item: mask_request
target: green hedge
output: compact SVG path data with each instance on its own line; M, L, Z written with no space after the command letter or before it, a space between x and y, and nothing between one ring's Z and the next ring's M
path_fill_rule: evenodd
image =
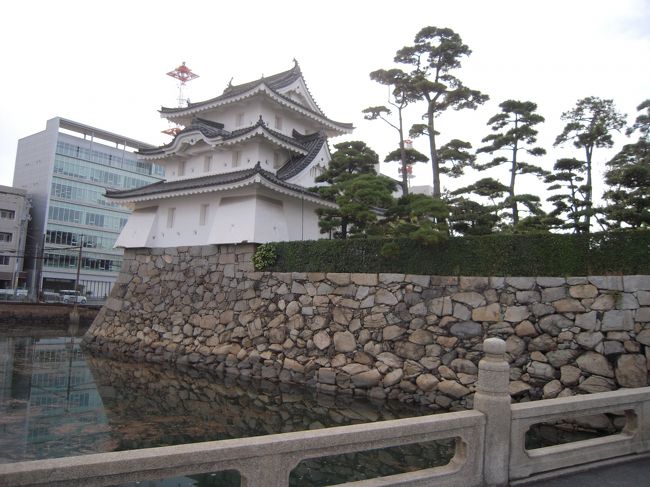
M324 240L300 242L277 242L278 260L269 270L284 272L376 272L439 275L489 276L571 276L625 274L650 274L650 230L637 231L623 231L578 235L557 234L509 235L500 234L487 236L451 238L434 246L425 246L415 241L406 239L393 241L376 239ZM398 251L387 258L381 256L381 249L387 242L396 242Z

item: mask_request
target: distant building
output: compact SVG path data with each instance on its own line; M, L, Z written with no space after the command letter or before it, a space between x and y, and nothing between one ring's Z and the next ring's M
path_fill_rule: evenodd
M182 127L171 142L161 147L141 149L138 153L140 160L165 166L166 180L137 189L108 192L109 198L127 205L134 210L116 244L125 247L166 247L247 242L263 243L271 241L321 239L316 209L336 207L308 189L315 185L315 178L327 168L331 158L327 142L329 137L350 133L353 128L351 124L337 122L327 118L312 97L305 83L299 66L296 62L289 70L243 84L227 86L221 95L208 100L176 108L162 108L161 115Z
M46 130L19 140L14 175L14 186L26 190L32 202L32 216L27 237L27 268L33 271L26 274L36 276L33 289L50 290L74 289L80 244L82 248L80 283L82 292L98 298L108 295L121 267L123 251L113 246L131 211L104 198L105 190L128 190L155 182L163 177L163 169L149 162L136 160L134 150L154 147L148 144L100 129L61 118L53 118L47 122Z
M0 186L0 289L24 287L27 282L23 272L24 252L29 218L30 204L25 190L6 186Z

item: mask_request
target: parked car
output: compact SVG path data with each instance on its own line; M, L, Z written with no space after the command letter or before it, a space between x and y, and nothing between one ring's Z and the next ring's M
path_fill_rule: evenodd
M42 302L47 303L58 303L62 301L60 293L45 291L43 292L42 293L42 299L41 297Z
M87 302L87 298L79 293L78 291L72 290L61 290L59 293L61 297L61 301L66 304L71 303L85 304Z

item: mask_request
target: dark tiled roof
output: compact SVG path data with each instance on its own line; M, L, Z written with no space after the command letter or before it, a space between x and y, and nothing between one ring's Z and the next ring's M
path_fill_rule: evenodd
M297 61L292 68L286 71L272 75L268 77L262 77L256 80L238 85L229 84L224 91L222 95L232 96L236 96L253 88L262 82L264 82L267 86L273 90L277 90L287 86L299 79L302 75L300 68Z
M177 137L194 131L198 131L208 138L214 138L221 137L222 141L232 140L252 132L262 126L266 132L289 145L308 151L309 147L303 143L301 138L292 138L282 133L269 128L261 117L256 124L251 126L235 130L231 132L223 129L223 124L209 121L195 117L187 128L178 133L172 141L165 145L152 149L143 149L137 153L144 155L150 155L163 154L165 150L172 147ZM298 133L294 131L294 134Z
M165 149L170 148L173 144L178 136L192 132L197 131L199 132L208 138L216 138L216 137L228 135L228 131L224 129L224 124L207 120L199 117L194 117L191 123L177 134L171 142L162 146L153 148L141 149L136 153L146 155L153 155L163 153Z
M218 101L226 100L244 93L263 83L272 90L275 91L291 84L302 76L301 71L297 62L291 69L268 77L263 77L256 80L238 85L228 85L221 95L208 100L192 103L188 103L186 106L173 108L167 107L161 107L161 113L174 113L184 111L188 109Z
M229 85L222 94L214 98L194 103L190 103L186 106L173 108L167 107L161 107L160 113L165 114L181 113L189 109L225 100L243 94L259 85L263 83L277 96L293 104L298 104L305 110L319 117L326 119L331 123L347 129L354 129L353 123L346 123L336 122L327 118L322 112L320 108L316 111L278 92L277 90L287 86L303 76L299 66L296 61L294 66L289 70L267 77L263 77L256 80L238 85Z
M323 133L319 132L307 135L302 135L294 130L293 135L294 138L304 144L308 152L306 155L295 155L284 165L277 171L277 177L283 180L289 179L299 173L311 163L328 139Z
M305 194L320 199L314 193L301 186L289 183L277 177L272 173L262 169L259 161L254 168L239 171L212 175L196 178L172 181L160 181L143 187L121 191L106 191L106 197L113 199L125 199L166 193L212 186L221 186L247 180L258 173L270 182L299 193Z

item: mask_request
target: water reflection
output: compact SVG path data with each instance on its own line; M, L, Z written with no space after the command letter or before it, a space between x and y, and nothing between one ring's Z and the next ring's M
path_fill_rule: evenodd
M240 382L224 377L217 377L191 369L181 370L139 363L124 363L84 354L80 347L80 339L72 337L0 336L0 462L8 462L169 445L192 442L236 438L390 419L425 414L427 410L399 403L375 402L344 396L319 395L312 391L264 382Z
M110 451L113 447L101 398L96 387L92 373L87 367L84 355L79 346L79 339L71 337L0 337L0 462L73 455L98 451Z

